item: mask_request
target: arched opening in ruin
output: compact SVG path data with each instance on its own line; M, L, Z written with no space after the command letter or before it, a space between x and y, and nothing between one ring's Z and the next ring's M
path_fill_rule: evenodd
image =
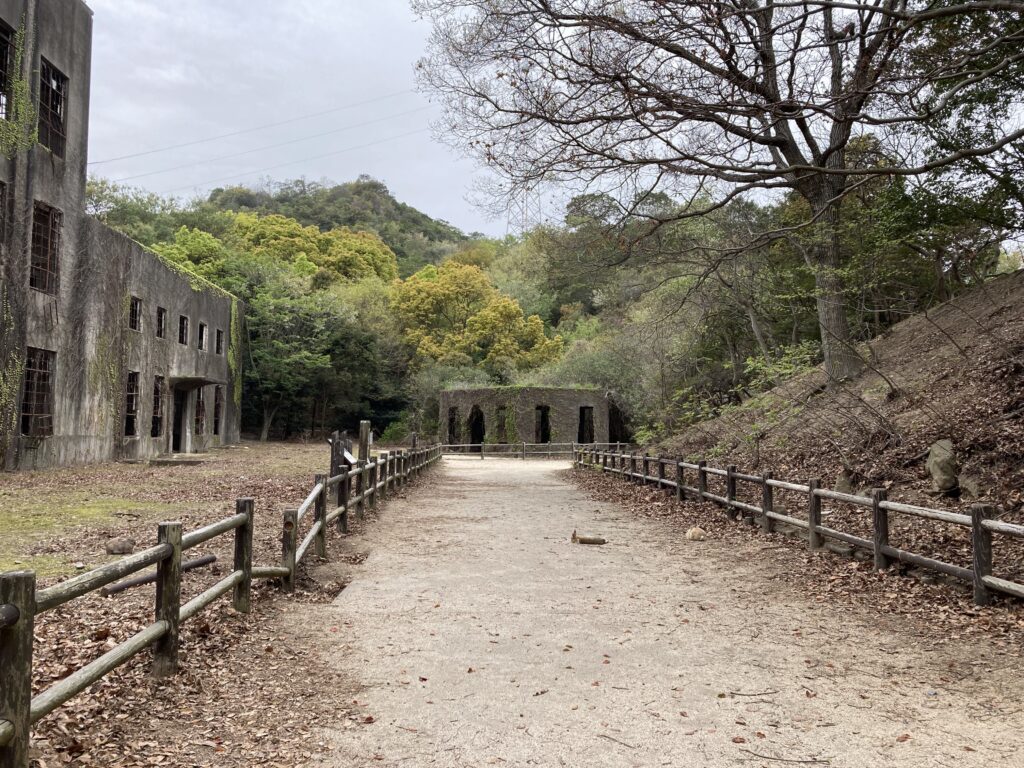
M579 410L579 417L577 442L581 444L589 444L594 442L594 408L590 406L581 406Z
M475 452L481 452L486 431L484 414L478 405L474 405L470 412L468 423L470 434L470 443L474 446L470 449Z
M550 407L545 405L536 406L535 419L535 442L540 444L551 443Z

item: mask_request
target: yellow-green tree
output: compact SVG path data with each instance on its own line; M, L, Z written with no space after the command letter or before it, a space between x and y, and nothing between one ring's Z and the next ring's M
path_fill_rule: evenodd
M438 267L429 265L395 287L392 305L403 331L405 341L414 351L415 361L420 365L430 362L475 366L504 381L516 370L525 370L555 359L561 352L562 338L549 339L538 316L526 318L518 302L500 293L478 266L448 260Z

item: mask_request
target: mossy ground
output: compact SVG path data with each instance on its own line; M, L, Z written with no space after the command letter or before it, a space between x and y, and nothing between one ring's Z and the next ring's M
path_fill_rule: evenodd
M257 505L257 525L269 540L279 535L280 509L302 500L312 485L313 474L329 469L329 449L325 444L270 444L246 443L239 447L213 451L200 466L158 466L113 463L31 472L0 474L0 571L20 569L35 570L43 579L73 572L79 562L91 567L107 560L104 543L114 536L130 536L143 547L155 541L157 523L164 520L180 520L187 531L232 513L236 498L253 497Z

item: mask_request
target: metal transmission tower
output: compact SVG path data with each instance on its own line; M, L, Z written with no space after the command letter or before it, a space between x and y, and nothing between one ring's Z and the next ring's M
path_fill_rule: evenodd
M528 188L508 203L506 234L522 234L543 222L543 207L540 194L534 188Z

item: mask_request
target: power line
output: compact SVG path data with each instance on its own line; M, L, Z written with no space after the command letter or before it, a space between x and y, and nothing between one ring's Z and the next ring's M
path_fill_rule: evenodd
M227 181L265 172L292 165L326 158L362 149L428 132L432 129L428 127L354 146L320 155L300 159L262 168L218 178L195 183L162 191L158 194L164 195L183 190L196 188L223 181Z
M280 126L289 124L370 104L413 93L412 88L402 91L348 104L327 110L308 114L282 121L265 124L205 138L107 159L89 162L88 165L98 165L160 153L176 149L188 147Z
M204 159L199 161L130 176L113 180L113 183L120 183L142 178L166 173L244 156L280 147L299 143L386 121L392 120L431 109L430 105L372 120L350 125L324 132L286 141L276 143L227 155Z

